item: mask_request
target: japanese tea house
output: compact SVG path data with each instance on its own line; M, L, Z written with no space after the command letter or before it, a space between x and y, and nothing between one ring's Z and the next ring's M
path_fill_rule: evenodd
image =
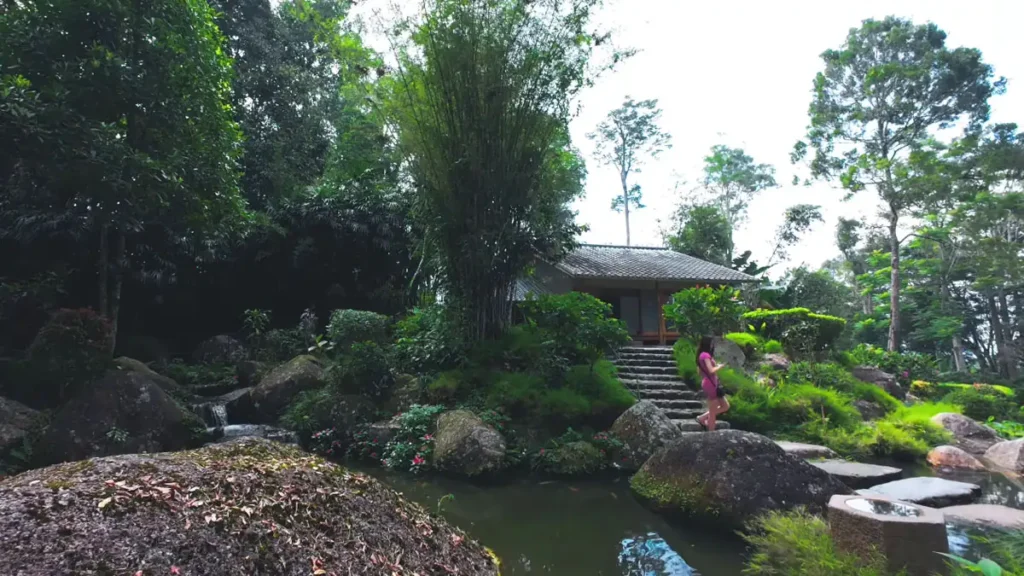
M662 307L675 292L685 288L703 284L720 285L737 285L757 280L740 272L665 248L616 246L610 245L582 245L555 265L545 261L538 262L532 275L517 281L515 299L520 302L530 295L554 294L576 291L588 293L612 305L614 315L623 320L635 341L646 344L667 344L675 341L679 334L666 325Z

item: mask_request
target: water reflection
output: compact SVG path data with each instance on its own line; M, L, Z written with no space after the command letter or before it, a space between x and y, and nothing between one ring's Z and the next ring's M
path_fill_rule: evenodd
M645 535L623 540L621 544L622 549L619 555L619 564L622 576L698 576L697 572L693 569L656 533L650 533Z
M901 503L870 499L860 498L847 500L846 504L853 509L878 515L885 516L912 517L917 517L921 515L921 511L914 507Z

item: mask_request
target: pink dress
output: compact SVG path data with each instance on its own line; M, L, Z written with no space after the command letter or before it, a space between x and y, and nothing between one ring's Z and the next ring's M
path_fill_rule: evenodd
M704 352L699 355L698 362L698 366L699 372L703 375L702 388L707 398L712 400L718 398L717 391L717 375L706 372L706 365L712 360L712 356L708 352Z

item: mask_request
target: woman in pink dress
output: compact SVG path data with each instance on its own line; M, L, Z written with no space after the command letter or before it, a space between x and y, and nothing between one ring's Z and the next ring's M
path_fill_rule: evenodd
M697 364L699 372L702 376L702 388L707 399L708 411L696 418L697 422L708 431L715 431L718 415L725 413L730 407L724 390L720 385L716 374L723 366L716 363L713 358L714 348L714 341L712 337L706 336L701 339L697 353Z

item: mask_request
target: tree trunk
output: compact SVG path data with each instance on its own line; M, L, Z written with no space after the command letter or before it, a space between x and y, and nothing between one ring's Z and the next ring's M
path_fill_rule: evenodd
M621 181L623 193L623 201L626 229L626 246L631 246L629 216L629 199L626 175L622 172L621 177Z
M989 316L990 328L992 336L996 346L996 358L998 359L997 372L1004 376L1009 376L1009 364L1008 351L1005 343L1003 339L1004 333L995 294L991 292L988 294Z
M964 348L961 336L959 333L952 335L951 341L952 353L955 371L960 372L966 371L966 366L964 356ZM950 299L950 294L949 285L943 277L940 288L941 306L944 313L948 311Z
M889 235L891 254L890 308L890 322L888 344L888 351L898 351L900 347L900 257L899 253L900 243L897 233L898 216L894 210L890 213Z
M108 224L101 224L99 232L99 253L97 267L97 299L98 311L101 316L108 317L108 299L109 257Z
M114 230L115 238L113 253L112 283L109 301L110 310L108 317L112 327L112 341L116 347L116 343L123 278L123 274L125 267L125 235L119 230Z
M1004 359L1007 375L1010 380L1015 380L1019 374L1013 340L1013 331L1010 318L1006 293L1004 288L1000 287L997 292L998 298L1000 322L1000 326L1002 331L1001 338L1005 350Z

